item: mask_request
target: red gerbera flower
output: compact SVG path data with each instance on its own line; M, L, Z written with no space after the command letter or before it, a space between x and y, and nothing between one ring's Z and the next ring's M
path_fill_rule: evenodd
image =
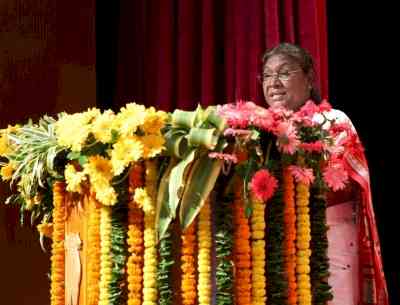
M256 198L265 202L273 196L278 185L278 181L275 177L271 175L269 171L265 169L264 169L257 171L252 178L250 184L250 189L252 193Z

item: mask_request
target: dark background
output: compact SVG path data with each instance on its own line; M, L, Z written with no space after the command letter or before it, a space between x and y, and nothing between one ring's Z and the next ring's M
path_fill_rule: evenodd
M399 217L397 213L398 195L398 161L396 150L398 137L396 133L399 129L397 125L397 79L398 55L394 46L396 38L396 19L394 7L388 6L386 2L356 5L351 5L343 1L327 1L328 31L329 85L331 103L336 107L345 111L352 120L357 129L366 150L366 155L369 162L373 201L380 239L385 273L392 304L400 304L399 280L400 272L399 255L397 249Z

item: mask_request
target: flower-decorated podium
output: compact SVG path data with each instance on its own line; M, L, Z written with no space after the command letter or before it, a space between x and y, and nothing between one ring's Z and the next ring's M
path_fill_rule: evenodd
M345 187L348 177L343 157L347 149L356 149L359 144L351 126L328 119L330 105L325 102L318 106L309 101L298 113L279 108L264 109L251 102L240 101L234 104L167 113L133 103L128 104L117 113L90 109L84 113L60 114L57 119L45 116L39 122L13 126L1 130L0 153L4 158L0 174L16 191L6 203L19 205L21 212L29 210L40 234L40 240L52 238L50 304L92 305L125 304L129 305L178 304L189 305L302 304L326 304L332 296L328 283L329 263L327 256L326 193Z

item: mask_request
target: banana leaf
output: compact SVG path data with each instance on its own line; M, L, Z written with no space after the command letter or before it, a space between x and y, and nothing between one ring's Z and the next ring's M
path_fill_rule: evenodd
M172 219L169 207L169 191L168 187L170 178L171 171L177 162L177 158L171 158L167 168L164 173L160 181L158 189L156 205L155 218L155 223L157 227L155 228L157 241L163 238L165 234Z
M215 128L208 129L204 128L196 128L194 127L190 129L188 136L189 145L192 146L198 146L202 145L209 149L214 149L217 144L218 140L218 136Z
M201 107L196 107L198 108L194 111L183 111L178 109L173 112L172 117L172 124L175 126L179 126L187 128L191 128L195 126L196 122L201 114L202 110Z
M196 217L213 188L221 170L223 161L218 159L212 159L208 157L208 151L196 160L189 174L186 184L187 185L182 196L180 208L180 221L182 229L186 229Z
M188 147L188 140L186 139L186 135L187 131L183 129L172 129L165 133L166 145L167 151L169 156L175 156L181 159L183 158L185 152L187 151Z
M183 159L172 169L169 182L169 203L168 207L172 218L176 218L176 211L184 188L186 183L186 178L188 173L188 169L193 161L196 155L196 149L191 149L186 155L184 159Z

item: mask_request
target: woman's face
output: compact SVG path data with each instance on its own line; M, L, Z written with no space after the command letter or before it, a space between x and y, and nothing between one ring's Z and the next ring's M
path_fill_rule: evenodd
M299 64L286 56L282 55L274 55L268 59L264 66L262 78L262 83L265 100L269 106L282 106L291 110L298 110L310 97L311 87L311 76L304 73Z

